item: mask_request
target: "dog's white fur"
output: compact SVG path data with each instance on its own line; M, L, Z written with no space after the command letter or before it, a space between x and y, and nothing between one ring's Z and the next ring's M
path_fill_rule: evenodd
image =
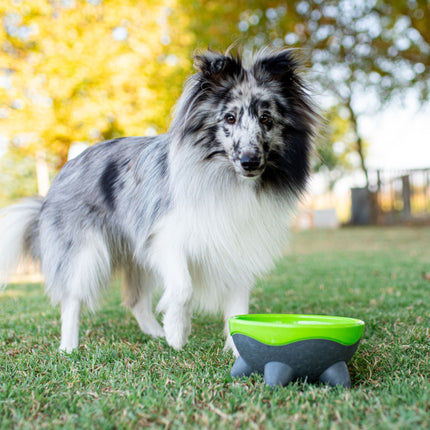
M194 306L207 311L223 310L226 321L226 333L228 334L227 322L229 317L248 312L249 293L254 282L255 276L260 276L272 267L274 259L280 256L281 249L287 238L287 220L292 208L288 204L277 202L272 199L257 198L252 190L252 184L244 182L239 188L226 191L214 200L213 194L206 189L205 194L194 200L196 204L192 207L178 204L174 211L157 224L151 250L150 263L157 273L161 273L166 290L157 308L165 313L164 322L168 343L179 349L184 343L189 332L189 326L174 338L169 338L170 329L166 324L178 325L178 321L190 320L191 307L188 302L192 301ZM170 304L177 302L177 306L168 308ZM196 184L197 192L202 189ZM182 223L185 218L188 222Z

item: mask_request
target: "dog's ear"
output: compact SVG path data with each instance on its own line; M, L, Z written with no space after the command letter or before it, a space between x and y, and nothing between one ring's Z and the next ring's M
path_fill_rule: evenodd
M194 58L194 67L202 74L204 78L217 82L239 75L243 70L240 58L227 55L212 51L208 51L203 54L197 55Z
M286 49L278 52L265 54L264 50L253 66L253 73L258 82L265 82L275 80L285 83L290 82L296 75L295 71L300 67L301 63L292 50Z

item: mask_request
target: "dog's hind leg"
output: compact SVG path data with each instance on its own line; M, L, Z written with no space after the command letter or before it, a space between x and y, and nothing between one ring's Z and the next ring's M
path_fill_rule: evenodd
M84 240L70 239L68 246L61 248L58 242L51 242L51 246L46 248L45 252L42 256L42 267L47 279L47 290L53 301L61 303L61 319L62 325L60 350L69 353L78 347L79 335L79 319L82 305L87 305L90 309L94 309L101 289L106 286L110 278L111 272L110 254L104 238L99 232L86 231Z
M62 324L61 329L61 339L60 350L69 353L78 347L79 339L79 323L81 307L81 302L79 299L70 297L63 300L61 304L61 320Z
M149 276L141 269L137 266L127 267L125 274L125 282L123 291L124 301L125 305L130 308L138 323L143 333L147 334L154 337L164 337L164 331L156 319L152 311L152 291L153 283Z

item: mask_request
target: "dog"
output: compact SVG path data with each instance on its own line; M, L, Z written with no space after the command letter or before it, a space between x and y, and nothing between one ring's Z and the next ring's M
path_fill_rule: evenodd
M300 71L301 66L294 52L288 49L272 50L265 49L257 53L250 67L245 67L240 56L209 51L194 56L196 72L187 81L176 105L170 127L166 133L154 137L124 137L95 144L65 164L54 180L45 199L31 198L2 210L0 233L0 270L4 277L11 273L20 259L26 256L40 263L48 293L53 303L61 305L61 350L69 353L78 347L80 310L84 306L94 309L114 270L124 270L123 298L144 333L156 337L165 337L168 345L180 351L190 335L192 310L222 311L225 317L226 347L235 350L227 326L230 316L248 313L249 295L255 279L270 270L286 243L289 217L293 214L296 203L305 189L310 169L310 159L318 118L315 107ZM162 313L162 327L152 311L152 292L160 285L163 291L156 310Z

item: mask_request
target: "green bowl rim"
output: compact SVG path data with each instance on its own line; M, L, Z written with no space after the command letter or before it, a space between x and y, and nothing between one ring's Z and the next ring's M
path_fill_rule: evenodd
M239 315L229 318L229 324L230 334L233 335L237 333L249 336L263 343L271 345L282 345L303 340L314 339L323 339L335 341L343 345L352 345L359 341L363 334L365 324L362 320L353 318L345 317L322 315L296 314L246 314L244 315Z

